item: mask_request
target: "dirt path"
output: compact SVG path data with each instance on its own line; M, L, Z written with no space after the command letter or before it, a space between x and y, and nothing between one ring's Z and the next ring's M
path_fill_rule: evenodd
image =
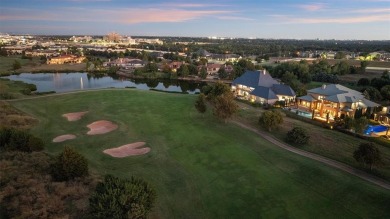
M233 121L233 123L241 127L251 131L255 133L277 146L284 149L294 153L323 163L329 166L333 167L351 174L377 185L383 188L390 190L390 183L382 179L350 166L340 162L309 152L293 147L285 143L280 141L269 134L265 132L261 131L242 123L238 121Z

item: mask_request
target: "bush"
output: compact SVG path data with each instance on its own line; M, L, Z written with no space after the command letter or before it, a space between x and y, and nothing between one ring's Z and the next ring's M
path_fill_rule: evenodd
M122 179L109 175L107 175L104 180L105 181L98 184L95 191L91 196L90 201L90 213L93 218L145 218L152 208L156 197L155 191L144 181L133 177L129 180Z
M355 159L355 160L364 165L368 165L371 171L373 165L380 164L382 159L381 158L381 154L379 150L374 144L370 142L371 143L361 143L358 148L354 151L353 156Z
M294 144L300 144L302 145L308 143L310 137L306 130L300 127L295 127L287 133L287 142Z
M83 177L88 175L88 163L85 157L73 149L69 147L65 147L63 152L56 158L54 163L50 167L50 172L53 178L57 181L66 181L71 180L77 177Z
M358 86L366 86L370 85L370 80L367 78L360 78L357 83Z
M34 136L25 131L23 131L11 128L4 128L0 129L0 149L4 150L13 151L17 150L18 151L27 152L40 151L44 149L44 143L41 139Z
M277 128L282 122L283 124L283 118L282 114L278 111L266 111L260 116L259 121L260 126L261 126L269 131L270 131L275 128Z

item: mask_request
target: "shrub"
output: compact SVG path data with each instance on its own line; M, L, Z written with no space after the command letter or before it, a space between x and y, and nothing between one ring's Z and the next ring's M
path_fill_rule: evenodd
M310 137L306 130L300 127L295 127L287 133L287 142L294 144L305 144L309 142Z
M357 83L358 86L366 86L370 85L370 80L367 78L360 78Z
M203 94L198 95L198 97L195 103L195 107L199 113L205 113L207 109L206 102L206 96L202 93Z
M373 165L378 164L381 162L381 154L379 150L374 144L370 142L371 143L361 143L358 148L354 151L353 156L354 157L356 161L365 165L368 165L371 171Z
M259 121L260 126L267 129L269 131L277 127L282 123L283 123L283 118L282 114L278 111L266 111L260 116Z
M63 152L57 156L53 164L51 165L50 170L52 177L57 181L66 181L71 180L77 177L83 177L88 175L88 163L85 157L73 149L69 147L65 147Z
M104 181L98 184L95 191L90 198L90 213L93 218L145 218L152 208L156 197L155 191L150 186L147 182L133 177L129 180L121 179L110 175L106 175Z
M28 152L39 151L43 150L44 146L44 142L41 139L34 136L25 131L15 129L11 128L4 128L0 129L0 149L12 151L18 150L16 151Z

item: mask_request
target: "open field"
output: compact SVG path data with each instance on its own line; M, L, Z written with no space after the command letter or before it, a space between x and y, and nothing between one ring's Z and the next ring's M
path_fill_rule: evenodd
M318 126L288 117L284 117L284 123L276 130L274 130L270 133L277 138L283 140L289 131L295 126L303 127L307 130L311 137L308 144L300 147L299 148L336 160L357 168L361 168L360 167L353 157L353 153L360 143L365 142L365 140L354 137L334 130L331 130ZM254 127L259 127L258 123L258 119L264 110L260 108L256 108L240 103L245 108L239 111L240 118L238 119ZM390 181L390 148L381 145L377 145L379 149L382 153L383 163L379 169L375 169L375 174L389 181Z
M298 156L275 146L254 134L233 124L225 124L217 121L209 111L204 117L197 113L193 106L196 96L134 90L112 90L94 91L11 102L14 106L39 119L40 123L32 131L47 142L47 151L54 154L60 152L65 145L70 145L86 156L92 169L102 174L110 173L122 177L139 176L150 182L157 189L158 201L150 218L389 218L390 191L373 185L358 178L303 157ZM144 155L124 158L114 158L101 152L106 149L116 147L135 142L146 142L146 146L151 148L150 152ZM119 125L118 129L104 135L92 136L87 135L88 130L87 125L98 120L108 120ZM79 120L70 122L60 115L67 113L89 111ZM64 134L76 134L76 139L58 143L51 143L53 138Z
M12 56L6 57L0 56L0 75L4 75L12 73L19 73L42 72L73 72L84 71L86 68L86 63L74 64L68 64L52 65L42 64L40 59L39 57L35 57L31 60L27 59L22 59L21 56ZM21 64L21 68L14 71L12 67L15 60L19 61Z

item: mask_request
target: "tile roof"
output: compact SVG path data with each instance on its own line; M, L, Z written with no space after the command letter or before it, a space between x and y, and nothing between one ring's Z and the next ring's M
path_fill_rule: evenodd
M327 84L329 85L324 85L320 87L309 90L308 89L308 93L313 93L325 96L324 99L332 102L341 103L361 103L363 107L364 106L370 107L379 106L379 104L378 104L366 99L363 94L358 91L348 88L339 84Z
M294 96L296 95L294 91L290 86L283 84L273 84L272 88L271 88L275 93L279 95Z
M306 100L304 101L312 102L316 100L313 96L309 95L307 95L303 96L297 97L297 99Z
M270 88L264 87L258 86L260 87L256 87L255 90L254 90L249 94L254 95L260 97L261 97L268 100L273 99L278 99L278 97L276 95Z
M232 83L232 85L239 85L237 84L244 85L255 89L250 94L267 99L277 99L279 98L275 95L295 96L295 92L291 88L289 85L279 84L279 82L272 78L268 72L264 70L260 71L247 71L240 77L235 79Z

